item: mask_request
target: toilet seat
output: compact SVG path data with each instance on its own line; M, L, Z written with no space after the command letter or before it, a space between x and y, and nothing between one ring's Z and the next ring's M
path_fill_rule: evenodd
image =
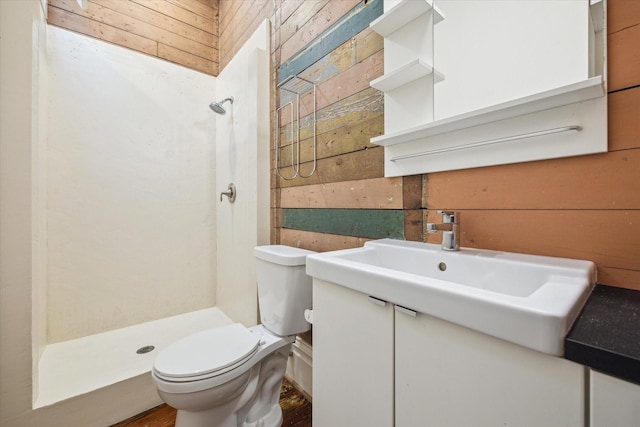
M159 354L154 363L153 371L156 376L169 382L188 382L197 381L221 375L234 369L243 364L257 352L260 344L260 338L241 324L237 323L203 331L184 338L170 345Z

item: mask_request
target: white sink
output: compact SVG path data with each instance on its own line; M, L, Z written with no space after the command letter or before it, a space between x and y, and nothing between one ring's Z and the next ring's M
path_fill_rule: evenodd
M388 239L368 242L361 248L314 254L307 257L307 274L315 278L334 283L421 313L431 315L547 354L562 356L564 352L563 340L589 295L595 284L595 264L587 261L464 248L456 252L443 251L439 245Z

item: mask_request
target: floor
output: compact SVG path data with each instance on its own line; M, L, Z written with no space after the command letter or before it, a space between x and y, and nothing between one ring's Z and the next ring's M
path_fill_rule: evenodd
M302 394L285 379L282 385L280 402L283 412L283 427L311 427L311 422L312 406L310 401L305 398ZM127 420L114 425L112 427L175 427L176 410L166 405L163 405L158 407Z

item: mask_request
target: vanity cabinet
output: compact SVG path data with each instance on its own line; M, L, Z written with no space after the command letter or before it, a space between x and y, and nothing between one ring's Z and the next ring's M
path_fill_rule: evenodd
M607 375L591 370L590 375L590 427L607 427L611 426L622 427L635 427L640 425L640 385L629 382Z
M394 312L391 304L371 298L364 294L314 278L313 290L314 316L313 339L313 425L321 427L393 426L393 322Z
M424 314L403 310L395 310L395 395L396 427L423 425L440 427L451 426L584 426L584 367L572 362L525 348Z
M584 426L585 368L572 362L525 348L442 320L373 298L365 294L315 278L313 284L314 317L313 368L313 424L320 427L365 426L387 427L432 426L436 427L517 425L522 426Z

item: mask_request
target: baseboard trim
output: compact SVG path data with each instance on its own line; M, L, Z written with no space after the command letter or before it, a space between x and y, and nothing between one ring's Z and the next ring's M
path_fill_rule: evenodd
M300 337L296 337L295 341L292 345L291 351L287 365L286 377L291 383L298 390L310 401L312 401L312 346Z

